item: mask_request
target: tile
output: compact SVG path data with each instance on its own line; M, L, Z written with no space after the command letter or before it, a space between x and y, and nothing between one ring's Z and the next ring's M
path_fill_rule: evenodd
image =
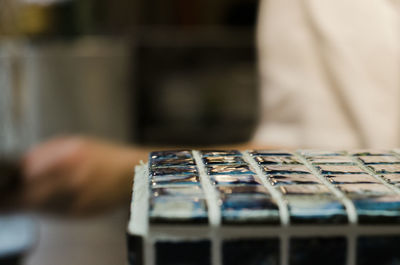
M358 150L354 151L350 151L349 154L356 156L381 156L392 155L391 153L385 150Z
M155 242L155 255L156 265L211 265L211 242L208 240L203 240L199 241L163 242Z
M243 239L231 240L224 240L222 243L222 251L223 265L280 265L280 242L278 238L259 238L261 239L241 238Z
M214 184L218 186L231 185L262 185L261 181L253 175L211 175L211 180Z
M385 164L400 163L400 159L395 156L389 155L385 156L360 156L358 157L363 163L368 164Z
M214 166L208 166L207 169L209 174L212 175L220 174L224 175L229 174L235 175L236 174L255 174L249 167L248 165L216 165Z
M343 224L348 223L348 220L346 210L342 203L333 197L329 196L286 196L285 198L288 203L288 208L290 216L290 220L293 225L297 225L320 224L326 225Z
M381 182L372 176L367 174L339 174L337 175L326 175L326 178L333 184L366 184L381 183Z
M379 184L350 184L336 185L339 189L347 195L351 197L359 196L363 197L368 196L378 196L390 194L393 194L393 191L389 188L381 183Z
M254 158L256 162L262 165L273 164L300 164L301 162L294 156L255 156Z
M181 150L173 151L175 150L172 150L168 151L163 151L151 152L150 155L150 159L180 159L191 158L192 156L192 155L191 151L185 150Z
M360 224L400 224L400 195L390 195L386 196L363 198L353 199L354 204L357 212Z
M305 156L308 157L319 156L317 157L324 156L343 156L344 154L344 152L342 151L336 151L314 150L301 150L300 153Z
M268 190L268 189L261 185L257 185L259 186L222 186L217 188L218 191L222 194L239 194L258 195L268 195L270 194Z
M357 239L356 262L357 265L391 265L400 264L400 253L399 249L400 241L400 236L393 236L395 235L387 236L380 235L378 236L362 236Z
M306 166L302 165L265 165L267 166L263 166L264 171L268 174L274 175L279 174L309 174L311 173L309 169Z
M192 158L178 158L180 159L172 158L169 158L165 159L152 159L151 162L152 167L161 167L180 166L192 166L196 164Z
M285 175L274 175L270 176L270 181L272 185L277 186L287 185L316 184L322 184L322 182L315 176L311 174L289 174Z
M379 174L394 173L400 173L400 164L378 164L376 165L368 165L368 167L375 171L375 172Z
M236 156L211 156L209 157L204 157L203 160L206 165L210 165L237 164L246 164L242 157Z
M347 241L345 237L331 237L327 238L321 237L311 237L307 238L291 238L290 243L289 265L333 265L346 264L347 250Z
M283 186L279 187L280 191L285 195L294 195L302 196L323 195L332 195L332 194L328 187L324 185L286 185L288 186Z
M200 181L198 176L196 175L163 175L161 176L157 176L152 179L152 185L155 186L165 186L180 185L184 186L185 185L194 185L196 186L200 185Z
M271 150L254 150L249 152L252 156L292 156L292 154L291 153L287 151Z
M360 174L365 173L362 169L355 165L317 165L316 168L319 169L322 174Z
M150 171L152 176L172 175L179 175L186 174L190 175L197 174L197 168L193 166L179 167L181 166L174 166L176 167L171 167L155 168L151 168Z
M204 157L221 156L241 156L241 152L237 150L203 150L205 151L201 151L201 153Z
M222 222L225 224L271 224L278 225L280 222L279 211L278 207L276 203L270 196L250 195L234 194L223 196L221 206L221 210Z
M342 156L338 155L336 156L313 156L308 158L308 160L314 164L352 164L356 163L351 159L353 158L346 156Z
M173 196L180 197L184 196L195 197L200 198L198 197L203 197L203 192L201 188L196 186L192 187L181 187L161 188L153 188L152 190L152 194L154 197L161 196Z
M207 223L208 219L207 211L206 207L206 203L204 199L198 199L194 198L190 199L183 197L158 196L151 199L150 204L149 218L151 223L166 223L164 224L183 223L191 224L200 223Z
M392 184L399 184L400 182L400 174L385 174L380 176L382 177L382 178Z

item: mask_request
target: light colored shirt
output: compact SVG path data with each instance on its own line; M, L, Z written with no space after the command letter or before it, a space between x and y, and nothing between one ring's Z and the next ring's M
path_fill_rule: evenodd
M306 148L379 148L398 147L400 140L400 0L337 0L333 1L309 0L296 1L286 0L261 0L258 30L259 60L262 89L262 123L254 139L259 143Z

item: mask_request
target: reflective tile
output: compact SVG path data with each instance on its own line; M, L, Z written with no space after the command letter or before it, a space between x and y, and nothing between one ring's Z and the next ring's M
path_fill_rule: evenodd
M368 167L375 171L375 172L379 174L394 173L400 173L400 164L377 164L375 165L368 165Z
M343 156L344 154L344 152L340 151L333 151L315 150L301 150L300 153L305 156L307 157L322 156Z
M315 176L311 174L288 174L286 175L274 175L270 176L270 181L274 186L291 185L312 184L322 184L322 182Z
M379 196L384 195L391 194L395 193L389 188L382 183L380 184L345 184L337 185L338 188L347 195L351 197L360 197L375 196Z
M181 187L161 188L157 188L157 187L152 189L152 194L154 197L161 196L175 196L177 197L182 196L197 197L201 197L203 196L203 192L201 188L197 186L192 186L188 187Z
M348 223L347 213L345 208L342 203L333 197L329 196L286 196L285 198L288 202L288 208L290 216L290 220L292 224L296 225L303 224L324 224L328 225Z
M338 155L336 156L313 156L308 158L308 160L314 164L352 164L356 163L351 159L353 158L346 156L342 156Z
M229 185L262 185L261 181L256 177L253 175L211 175L211 180L214 184L218 186Z
M266 164L300 164L301 162L294 156L256 156L253 158L257 161L256 162L262 165Z
M187 150L178 150L176 151L163 151L151 152L150 154L150 158L153 159L178 159L191 158L192 156L192 152Z
M193 166L179 167L181 166L174 166L176 167L171 167L155 168L151 168L150 171L152 176L171 175L178 175L187 174L192 175L197 173L197 168Z
M389 195L385 196L364 198L353 199L354 204L357 212L360 224L386 224L384 223L393 224L400 224L400 195Z
M323 237L312 237L308 238L291 238L290 243L289 265L337 265L346 264L347 248L347 241L345 237L331 237L327 238Z
M196 185L196 186L200 185L199 177L196 175L163 175L161 176L155 176L152 180L152 185L155 186L162 186L179 185L183 185L181 186L188 185Z
M208 240L200 240L200 241L164 242L156 242L155 247L156 265L211 265L211 242Z
M205 151L201 151L201 153L204 157L219 156L241 156L241 152L240 152L237 150L203 150Z
M280 191L285 195L296 195L300 196L321 195L332 195L332 194L328 187L324 185L286 185L288 186L283 186L279 187Z
M235 175L236 174L256 174L246 165L216 165L214 166L209 166L207 167L208 173L212 175L217 174L223 174L221 175L231 174Z
M192 198L190 199L183 197L159 196L151 199L150 204L150 210L149 215L151 223L164 223L168 224L177 223L185 223L189 224L198 223L208 223L208 218L205 199Z
M282 151L270 150L255 150L248 152L253 156L291 156L293 155L289 152Z
M381 182L372 176L367 174L350 174L352 175L346 174L341 174L337 175L327 175L326 178L333 184L366 184L381 183Z
M223 240L222 247L223 265L280 265L280 242L278 238L269 238L251 239L241 238L243 239L227 240Z
M396 265L400 264L400 253L399 249L400 243L400 236L396 235L384 236L362 236L357 239L356 265Z
M247 163L243 160L243 158L239 156L211 156L209 157L204 157L203 160L206 165L214 165L233 164L243 164Z
M362 169L355 165L317 165L316 168L318 168L321 172L323 174L360 174L365 173Z
M263 167L264 171L268 174L274 175L279 174L309 174L311 173L309 169L306 166L302 165L267 165Z
M179 166L188 166L195 165L195 163L193 159L191 158L181 158L177 159L173 158L170 158L166 159L152 159L151 162L152 167L160 167Z
M385 164L400 163L400 159L395 156L389 155L387 156L360 156L358 157L363 163L368 164Z
M261 185L256 185L258 186L222 186L217 188L217 190L223 194L240 194L259 195L268 195L270 194L267 188Z

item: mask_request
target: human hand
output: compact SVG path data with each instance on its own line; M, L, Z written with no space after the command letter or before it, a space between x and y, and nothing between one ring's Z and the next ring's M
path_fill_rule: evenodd
M138 149L115 145L97 140L79 137L65 137L49 141L34 148L26 154L23 164L24 175L22 192L20 198L20 203L24 208L53 213L57 213L78 216L95 214L112 208L125 202L129 203L132 186L134 167L141 159L147 159L147 150Z

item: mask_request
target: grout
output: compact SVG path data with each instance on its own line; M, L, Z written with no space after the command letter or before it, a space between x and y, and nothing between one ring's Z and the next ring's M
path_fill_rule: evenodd
M351 225L357 224L358 220L358 218L355 207L352 201L341 191L326 179L315 166L314 166L299 152L295 152L294 155L302 161L304 165L308 167L314 175L320 179L332 192L337 197L341 200L344 205L345 205L348 216L349 221Z
M252 158L248 152L249 151L244 151L246 152L242 152L244 160L248 163L255 172L258 178L269 191L271 195L275 200L276 201L279 208L279 212L281 221L281 224L286 227L290 224L289 214L288 210L287 205L281 193L268 181L269 177L265 174L264 174L262 170L256 161Z

